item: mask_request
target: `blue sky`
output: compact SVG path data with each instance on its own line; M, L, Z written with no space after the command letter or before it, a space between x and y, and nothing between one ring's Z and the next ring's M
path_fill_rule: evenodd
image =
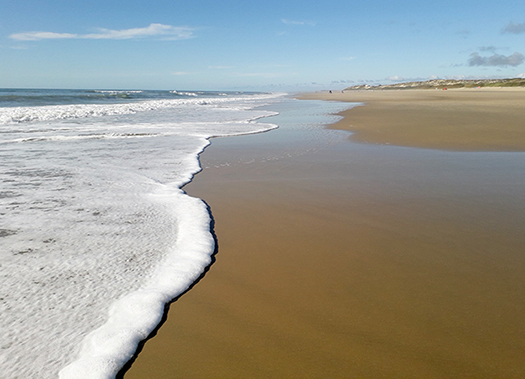
M306 1L284 0L275 1L147 0L0 0L0 87L21 88L51 88L280 90L337 89L360 83L384 83L435 78L484 78L525 76L525 1L488 1L478 0L404 1L344 0Z

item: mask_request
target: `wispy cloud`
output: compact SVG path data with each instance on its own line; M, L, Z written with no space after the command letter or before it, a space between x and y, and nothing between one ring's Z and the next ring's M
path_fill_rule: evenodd
M396 82L417 82L422 81L439 79L439 77L435 75L431 75L427 77L405 77L397 75L387 77L383 80L387 81Z
M164 40L179 40L193 38L193 28L185 27L180 27L153 23L148 26L143 28L137 28L118 30L99 28L97 33L83 34L61 33L38 31L11 34L9 38L21 41L36 41L48 39L107 39L116 40L135 39L153 37L160 37Z
M350 61L355 59L355 57L351 56L347 56L349 57L341 57L340 60L346 61Z
M270 78L274 78L283 76L284 75L279 73L265 72L255 72L251 73L240 73L236 74L236 76L241 77L253 77Z
M480 46L479 49L480 51L484 51L488 52L495 53L498 48L494 46L490 45L492 46Z
M75 34L65 33L43 32L27 32L25 33L19 33L10 35L10 38L17 40L24 41L33 41L45 39L63 39L80 38Z
M15 45L13 46L0 46L0 48L7 48L15 50L24 50L28 49L27 46Z
M525 60L524 55L518 52L516 52L508 56L498 54L494 54L491 56L485 57L481 56L476 52L471 53L468 63L469 66L497 66L501 67L512 66L517 66L522 64Z
M466 38L470 36L471 32L469 30L463 29L464 30L460 30L456 31L456 34L464 38Z
M316 22L312 21L302 21L286 19L282 18L284 19L281 19L282 22L287 25L295 25L302 26L300 25L311 26L315 26L316 24Z
M386 78L386 80L391 81L399 82L406 81L406 78L403 77L398 75L393 75L395 76L390 76Z
M502 29L502 33L507 33L516 34L525 33L525 23L516 23L510 22L509 24Z
M218 70L222 70L231 69L235 67L233 66L225 66L217 65L215 66L208 66L208 69Z

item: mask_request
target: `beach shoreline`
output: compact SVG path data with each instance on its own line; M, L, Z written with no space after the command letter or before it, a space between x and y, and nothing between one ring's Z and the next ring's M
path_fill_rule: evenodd
M388 146L380 138L355 144L357 131L348 142L346 132L325 130L331 142L320 148L306 148L278 159L268 159L267 151L275 151L290 132L283 128L266 134L216 139L200 158L203 170L183 189L190 195L202 198L211 207L218 244L216 261L203 280L171 306L167 319L154 338L149 341L124 377L128 379L147 377L223 378L240 377L265 378L299 377L370 378L523 377L525 370L522 348L525 276L525 264L521 251L525 243L521 227L525 221L523 161L523 153L478 152L487 147L470 143L442 151L443 144L416 144L417 148ZM371 98L344 94L309 94L311 99L325 98L370 104L343 112L344 119L329 127L341 127L358 113L375 113ZM387 117L387 108L373 117ZM292 136L303 136L309 132L303 130Z
M388 144L402 146L458 151L525 151L525 134L523 123L525 116L525 88L505 88L487 88L436 90L428 89L337 91L330 92L326 91L298 95L299 99L314 99L363 103L365 107L357 107L341 113L344 119L330 127L352 131L352 141L365 143Z

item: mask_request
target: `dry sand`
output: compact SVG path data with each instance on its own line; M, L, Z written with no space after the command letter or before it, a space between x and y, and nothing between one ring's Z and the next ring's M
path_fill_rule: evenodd
M362 144L346 141L328 148L271 161L260 159L264 150L276 148L273 140L286 131L278 130L266 134L214 140L201 159L206 168L184 189L190 194L204 199L211 206L219 248L215 262L202 281L170 307L168 318L155 337L148 342L124 378L525 378L525 206L525 159L522 153L459 153ZM367 110L375 114L367 120L384 123L380 115L390 119L386 110L379 112L371 105L346 111L347 120L357 110L364 121ZM224 165L240 157L253 155L256 159L250 164ZM399 107L415 107L410 99ZM493 128L490 122L479 127ZM485 148L470 144L469 149Z

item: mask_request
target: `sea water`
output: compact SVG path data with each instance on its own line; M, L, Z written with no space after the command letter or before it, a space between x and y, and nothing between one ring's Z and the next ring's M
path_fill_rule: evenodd
M19 90L0 90L0 378L112 378L133 355L139 341L145 339L161 320L165 304L182 293L199 277L210 262L214 249L214 239L210 232L210 216L204 201L186 195L181 189L199 170L198 154L208 145L210 137L263 132L277 127L260 119L276 113L258 107L281 101L283 95L260 93L173 91L123 91Z

